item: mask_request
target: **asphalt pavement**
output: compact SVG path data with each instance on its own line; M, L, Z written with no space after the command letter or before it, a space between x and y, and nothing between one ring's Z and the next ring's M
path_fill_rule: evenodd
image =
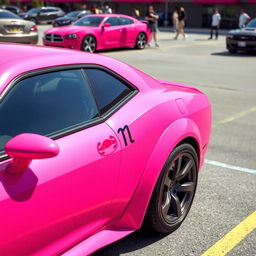
M136 67L156 78L189 84L197 87L207 94L212 103L213 117L213 125L211 139L207 155L207 160L199 176L198 188L192 208L186 219L180 228L172 234L163 236L139 231L97 252L94 256L110 256L127 255L131 256L144 255L150 256L165 255L194 256L201 255L208 256L229 255L256 256L256 134L256 54L241 53L237 54L229 54L225 48L225 37L221 35L218 40L208 40L207 30L203 34L199 31L190 32L185 40L181 39L173 40L174 34L168 31L158 33L161 47L152 46L143 50L123 49L103 51L99 53L113 57ZM39 26L40 34L47 26Z

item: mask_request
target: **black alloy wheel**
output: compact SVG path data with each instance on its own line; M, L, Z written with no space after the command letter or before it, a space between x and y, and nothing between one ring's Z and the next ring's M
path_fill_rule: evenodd
M136 43L135 47L138 49L144 49L146 45L147 41L147 37L146 37L145 33L139 33L138 37L137 35Z
M167 233L172 232L179 227L186 217L191 207L196 190L198 173L198 159L196 151L190 144L185 143L176 147L170 155L167 160L161 173L156 185L149 204L144 224L148 224L154 230L161 233Z
M88 52L94 53L96 50L96 40L93 36L89 35L87 35L83 40L81 49Z

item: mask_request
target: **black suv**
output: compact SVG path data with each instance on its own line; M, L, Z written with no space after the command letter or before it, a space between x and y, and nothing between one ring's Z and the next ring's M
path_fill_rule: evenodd
M53 25L54 27L61 26L69 25L73 22L86 15L93 14L90 11L86 10L82 10L78 11L73 11L68 13L64 16L56 19L55 20L53 23Z
M36 23L36 24L45 23L52 23L56 18L61 17L65 15L65 13L61 8L55 7L43 7L41 8L33 8L28 11L24 16L23 18L27 20L30 20Z

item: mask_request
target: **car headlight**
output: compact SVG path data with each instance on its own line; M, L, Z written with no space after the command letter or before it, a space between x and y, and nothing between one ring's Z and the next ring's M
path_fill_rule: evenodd
M78 37L78 35L76 34L69 34L64 37L67 39L77 39Z
M234 38L234 35L230 35L232 34L228 35L227 34L227 38L232 39Z

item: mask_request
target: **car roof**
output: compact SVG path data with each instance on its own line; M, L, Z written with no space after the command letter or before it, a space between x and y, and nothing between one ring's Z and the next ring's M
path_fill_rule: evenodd
M68 65L91 64L99 65L109 69L119 74L128 80L133 84L140 84L142 88L145 86L145 90L150 87L146 85L140 73L132 67L113 58L97 54L93 54L85 52L74 50L62 49L51 47L31 45L27 45L7 43L0 43L0 50L1 54L0 63L1 68L0 71L0 94L4 89L13 79L22 74L36 70L48 68Z
M89 16L93 16L96 17L94 16L99 17L118 17L122 16L123 17L127 17L133 19L133 17L127 15L119 14L93 14Z

